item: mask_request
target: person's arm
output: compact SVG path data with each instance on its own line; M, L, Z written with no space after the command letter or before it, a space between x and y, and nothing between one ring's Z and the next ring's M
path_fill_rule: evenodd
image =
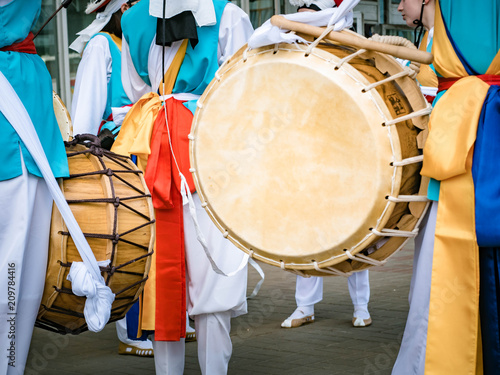
M73 134L79 134L88 133L96 135L106 108L107 98L107 87L111 74L111 54L109 48L108 40L103 36L98 35L90 40L83 53L81 62L78 67L75 84L75 89L72 102L71 116L73 124Z
M220 65L243 46L248 40L254 31L248 16L243 10L234 4L228 3L225 8L221 18L219 33L218 60Z

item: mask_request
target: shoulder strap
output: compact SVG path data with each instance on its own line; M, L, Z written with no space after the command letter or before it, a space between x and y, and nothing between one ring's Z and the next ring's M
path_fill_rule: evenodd
M188 41L186 38L182 43L173 60L169 67L165 73L163 82L160 83L158 91L161 95L167 95L171 94L186 53Z

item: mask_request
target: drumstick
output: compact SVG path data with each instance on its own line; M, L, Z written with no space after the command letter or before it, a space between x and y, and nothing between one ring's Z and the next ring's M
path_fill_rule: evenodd
M433 55L427 52L400 46L398 46L377 42L340 32L332 31L325 37L328 39L342 44L356 47L362 49L371 50L391 55L403 59L417 62L425 64L431 64L433 60ZM289 20L279 15L274 15L271 19L271 24L278 27L289 30L307 34L318 38L324 32L324 28L314 26Z

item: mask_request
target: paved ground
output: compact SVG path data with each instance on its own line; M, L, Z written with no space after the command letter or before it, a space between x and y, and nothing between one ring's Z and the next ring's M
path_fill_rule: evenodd
M373 321L372 327L356 328L351 327L352 307L345 278L327 277L324 283L324 300L315 307L316 322L296 329L281 329L280 324L295 308L294 294L295 276L270 266L262 265L267 275L259 296L249 301L249 314L232 320L233 353L229 367L229 375L248 375L274 374L299 375L323 375L341 374L384 375L390 373L399 348L408 308L407 298L410 280L413 251L413 242L389 260L387 265L370 271L371 294L370 311ZM152 358L117 355L118 344L114 324L110 324L99 334L87 332L77 336L62 336L35 328L26 371L27 375L69 375L154 374L154 362ZM200 374L196 353L196 343L188 343L186 349L186 363L185 374ZM253 268L250 272L249 285L252 289L259 277Z

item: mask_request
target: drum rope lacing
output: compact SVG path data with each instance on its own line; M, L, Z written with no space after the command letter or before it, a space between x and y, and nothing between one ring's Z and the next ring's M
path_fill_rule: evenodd
M101 175L108 176L112 194L111 198L84 199L78 200L67 200L67 204L96 203L113 204L114 208L113 234L83 233L86 238L99 238L108 240L112 242L111 258L103 262L98 262L100 271L108 274L104 284L109 285L112 276L116 273L127 274L141 277L141 279L115 292L116 300L131 300L111 310L111 320L122 315L124 310L136 302L135 296L118 297L124 292L146 282L149 277L142 278L143 273L122 270L126 266L151 256L153 252L149 252L149 248L128 240L124 236L147 226L154 224L154 220L126 204L125 201L150 198L151 194L147 194L119 176L123 173L142 174L141 171L132 169L124 163L129 158L100 149L97 137L87 144L88 150L67 153L68 158L80 155L91 154L97 157L103 169L98 171L70 175L67 179L79 178L84 176ZM118 209L121 206L146 220L146 222L121 233L117 233ZM146 253L119 265L111 265L116 255L117 247L119 242L123 242L146 251ZM136 191L141 195L120 198L116 196L114 187L113 178L116 178L132 189ZM50 307L44 306L45 311L83 318L84 314L68 309L63 309L54 305ZM46 329L50 329L61 333L67 333L68 327L61 327L54 329L58 324L49 320L38 323ZM83 144L84 140L89 140L89 136L77 135L73 141L64 143L68 146L78 144ZM115 170L107 168L103 156L119 165L125 169ZM59 293L74 294L71 290L64 287L58 288L54 286L54 290ZM77 262L66 262L58 261L61 267L71 267L78 266ZM68 231L60 231L61 236L71 236Z
M72 266L68 278L72 283L72 288L75 294L86 297L84 313L89 330L96 332L102 330L108 321L111 313L111 306L115 297L111 290L105 283L94 255L65 199L53 174L49 163L30 117L23 103L5 76L0 71L0 85L2 93L0 97L0 110L8 120L18 134L34 160L42 175L50 193L63 219L72 235L73 240L82 259L84 267Z
M416 118L429 115L433 107L429 105L424 108L407 115L388 120L384 112L370 93L370 91L380 85L403 78L408 77L414 79L415 74L413 73L411 68L406 67L403 71L375 84L365 85L346 71L343 71L356 82L362 86L362 92L369 95L380 114L385 120L381 125L385 127L390 135L392 125ZM382 236L381 240L388 237L404 237L406 239L393 254L382 261L371 258L359 253L353 255L347 248L344 252L349 259L376 266L384 265L387 260L399 251L410 238L414 238L418 233L418 224L415 230L407 231L384 228L380 230L370 228L371 233L364 237L359 243L363 243L372 235ZM333 65L336 70L340 69L342 65L356 57L362 55L367 50L361 49L343 58L336 62L332 59L326 59L322 56L314 53L314 48L318 45L322 38L328 34L327 29L322 35L309 45L305 52L306 57L312 54L321 59ZM403 195L396 197L389 195L387 199L389 203L430 202L426 196L412 195ZM423 155L420 155L401 160L395 160L391 161L395 174L397 169L407 165L419 163L423 161ZM287 264L281 260L279 262L259 254L255 258L265 259L267 263L279 265L281 268L302 276L310 276L297 269L287 268ZM349 276L352 272L344 272L332 267L319 268L318 262L312 261L316 271L331 274ZM243 51L242 60L244 64L249 57L272 52L269 50L261 51L253 53L253 49L247 48ZM288 48L278 47L278 44L274 45L272 53L276 53L279 50L287 51L304 52L304 50L295 43L296 48ZM217 81L220 81L223 75L235 68L236 64L224 70L222 68L217 71ZM239 241L226 232L226 236L233 242L239 245ZM393 138L389 136L393 156L395 153ZM215 87L211 84L206 91L206 95ZM382 218L390 206L387 204L381 216ZM307 264L290 263L290 265L298 266ZM198 108L204 107L200 99ZM417 224L420 223L424 215L417 220ZM207 207L208 203L204 202L202 207ZM341 255L330 258L329 261L341 256ZM194 136L190 135L190 139L194 141ZM428 205L426 205L423 212L424 214ZM246 247L240 244L241 249ZM352 247L356 248L359 244ZM195 172L194 168L191 172Z
M66 154L68 158L80 155L91 154L97 158L102 167L101 170L86 173L74 174L70 175L68 179L76 178L95 175L104 175L108 177L112 196L109 198L67 200L68 204L91 203L98 203L113 204L114 208L113 215L113 232L110 234L84 233L84 237L106 239L112 241L112 246L110 264L112 264L116 253L117 244L121 241L149 252L149 248L132 241L125 239L124 236L150 225L154 224L155 220L140 212L123 202L140 199L151 198L151 194L147 194L120 176L120 174L131 173L137 175L142 174L142 171L133 169L125 164L127 157L113 153L104 149L100 148L99 139L95 137L76 135L74 139L69 142L64 142L69 146L79 144L83 144L89 148L85 150ZM146 220L146 222L121 233L117 233L118 215L118 209L120 206L132 212ZM115 272L124 272L119 270L125 266L152 255L152 251L130 260L125 264L114 266L110 266L100 270L107 273L106 285L108 285L111 277ZM113 179L114 177L141 195L131 196L121 198L116 196ZM124 168L123 170L113 170L107 167L103 156ZM62 232L61 235L69 235L69 232ZM115 294L122 294L123 290ZM147 277L140 281L145 282ZM137 276L142 274L135 273Z

